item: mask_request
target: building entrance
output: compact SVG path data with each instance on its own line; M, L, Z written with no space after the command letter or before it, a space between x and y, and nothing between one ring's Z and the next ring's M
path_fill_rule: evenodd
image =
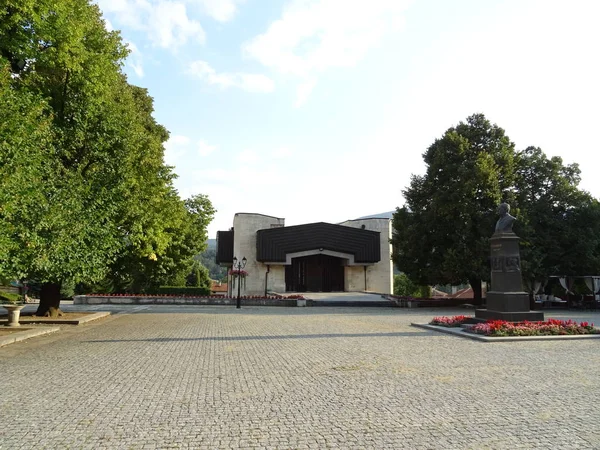
M332 292L344 290L344 268L342 259L332 256L319 254L302 257L293 258L291 265L286 266L286 291L291 292Z

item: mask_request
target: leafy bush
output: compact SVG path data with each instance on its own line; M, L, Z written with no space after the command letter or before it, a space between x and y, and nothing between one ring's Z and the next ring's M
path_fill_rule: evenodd
M23 301L23 299L21 295L13 293L0 291L0 303L19 303Z
M201 287L211 289L212 281L210 277L209 270L198 261L194 261L190 272L186 278L185 285L189 287Z
M194 296L207 296L211 294L210 288L204 287L177 286L162 286L157 289L157 294L173 295Z
M431 296L431 290L430 286L417 285L409 279L407 275L402 273L394 276L394 295L401 296L407 296L417 298L427 298Z

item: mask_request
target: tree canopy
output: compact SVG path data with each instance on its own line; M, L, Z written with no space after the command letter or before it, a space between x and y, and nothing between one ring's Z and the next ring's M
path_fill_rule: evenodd
M127 50L118 32L107 31L98 6L87 0L8 0L0 12L0 181L0 276L34 279L42 283L39 315L58 306L60 286L64 280L72 283L125 280L130 284L148 285L173 276L182 266L191 267L192 256L204 248L207 225L215 214L210 202L204 195L182 202L174 189L172 169L163 163L164 143L168 138L168 131L153 119L153 101L146 90L129 84L122 70Z
M582 270L585 265L591 270L599 271L598 258L600 250L596 236L589 235L594 226L600 226L597 220L598 202L585 192L578 189L579 169L576 164L565 166L559 157L547 158L540 149L531 147L518 152L502 128L489 122L482 114L475 114L455 127L449 129L427 149L423 156L427 167L425 175L414 175L409 185L403 192L407 204L396 210L393 219L393 258L396 266L418 284L460 284L468 281L473 288L476 299L481 299L481 280L489 280L489 238L493 232L497 206L503 201L509 203L518 219L514 229L522 239L523 270L526 278L534 279L561 271L566 274Z
M516 202L520 209L519 226L524 276L530 280L542 280L549 275L597 275L600 271L600 236L597 231L600 227L600 203L586 192L579 189L580 170L577 164L564 165L560 157L547 157L539 148L529 147L516 154L516 180L515 184Z

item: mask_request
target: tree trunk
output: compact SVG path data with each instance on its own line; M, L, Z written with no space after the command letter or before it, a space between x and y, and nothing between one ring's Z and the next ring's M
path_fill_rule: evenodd
M536 308L535 300L533 292L530 291L529 294L530 310L535 310Z
M57 317L62 315L62 311L60 309L60 299L61 283L46 282L42 285L40 293L40 302L37 310L35 314L36 316Z
M481 279L469 279L469 283L472 289L473 293L473 299L474 305L481 305L482 303L482 284Z

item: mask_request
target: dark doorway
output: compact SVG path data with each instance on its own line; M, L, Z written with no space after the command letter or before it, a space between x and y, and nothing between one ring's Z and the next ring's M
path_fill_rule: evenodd
M344 291L344 267L342 264L343 259L327 255L312 255L292 259L292 264L286 267L286 291L291 292L321 292Z

